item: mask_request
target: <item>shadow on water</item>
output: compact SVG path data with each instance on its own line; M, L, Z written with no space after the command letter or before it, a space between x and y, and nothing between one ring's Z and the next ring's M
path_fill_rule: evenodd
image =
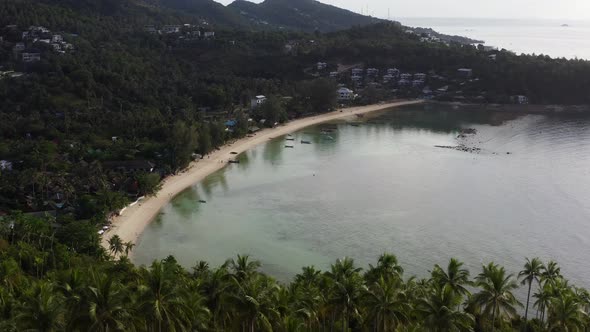
M221 186L226 193L229 189L229 186L227 182L225 169L222 169L206 177L204 180L203 179L200 183L204 193L207 199L211 199L212 195L213 195L213 191L217 186Z
M391 128L396 129L413 128L429 130L433 132L444 133L450 133L458 131L470 125L485 125L500 126L508 121L516 119L524 115L520 113L496 112L475 109L471 110L454 110L452 105L430 105L426 104L422 105L417 104L403 107L391 112L385 112L377 113L366 118L367 122L378 124L388 124Z
M278 137L278 138L271 140L267 143L264 146L263 152L263 156L264 160L269 162L273 166L277 166L283 159L283 154L285 147L286 142L285 137Z
M181 216L182 218L187 219L191 218L194 214L198 212L200 208L198 203L200 199L201 199L196 186L193 186L179 194L175 199L171 201L171 206L175 213Z

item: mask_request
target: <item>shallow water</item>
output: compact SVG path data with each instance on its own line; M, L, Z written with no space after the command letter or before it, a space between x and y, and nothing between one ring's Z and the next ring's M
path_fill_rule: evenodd
M539 256L545 260L554 259L560 263L563 273L578 285L589 287L590 263L590 118L455 111L431 106L414 106L381 113L365 119L359 127L340 121L334 133L321 134L322 125L308 128L294 134L293 150L285 148L285 136L261 145L239 156L240 162L213 174L174 199L145 231L134 253L135 263L148 264L154 259L174 255L184 266L191 267L200 259L218 265L239 253L247 253L263 262L263 270L286 282L306 264L325 269L337 258L351 255L362 268L374 262L384 250L397 255L409 275L426 276L435 263L445 264L451 256L464 260L474 275L479 273L481 264L494 260L516 274L521 269L525 257ZM434 147L438 145L454 146L460 144L481 148L481 153L470 153ZM476 128L477 134L457 139L460 128ZM300 144L301 139L312 141L311 145Z

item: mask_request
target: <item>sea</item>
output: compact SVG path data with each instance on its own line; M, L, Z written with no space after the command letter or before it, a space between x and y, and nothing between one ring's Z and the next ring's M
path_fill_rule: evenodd
M519 54L541 54L561 58L590 60L590 21L576 20L508 19L450 18L397 18L396 20L407 26L416 27L432 28L436 31L445 34L462 36L485 41L485 45L509 50Z
M134 252L134 263L145 264L172 255L188 269L203 259L215 267L238 254L247 254L262 262L262 270L284 282L290 281L305 266L313 265L326 271L337 258L353 257L359 267L368 268L383 252L396 253L408 276L427 277L435 264L445 265L452 256L461 259L475 276L481 271L481 266L492 261L517 274L522 268L526 258L539 257L544 261L557 260L565 276L578 286L590 287L590 167L590 117L493 112L480 110L461 111L442 105L427 104L404 107L352 119L306 128L287 137L278 137L239 155L240 164L231 164L180 194L164 208L142 235ZM467 147L459 150L450 148L457 146Z

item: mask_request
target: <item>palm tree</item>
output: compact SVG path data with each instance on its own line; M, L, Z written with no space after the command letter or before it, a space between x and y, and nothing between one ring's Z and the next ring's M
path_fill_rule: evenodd
M549 261L549 262L544 268L541 275L541 280L544 284L547 283L551 283L555 281L557 279L561 277L561 270L557 263L553 261Z
M338 312L341 313L342 325L343 331L346 331L349 320L352 316L358 317L358 305L361 297L362 279L359 273L362 269L354 267L354 261L350 258L339 259L331 267L331 271L325 274L329 281L330 297L329 301L332 305L334 309L333 315ZM335 317L333 317L333 322Z
M81 316L89 321L89 330L96 331L124 330L129 327L127 324L131 317L129 310L124 304L131 302L127 298L123 286L111 276L103 273L91 272L92 285L88 287L85 298L87 308L85 313Z
M169 270L169 265L156 261L151 266L149 270L142 269L141 285L139 288L141 295L140 299L139 312L143 313L146 317L147 322L153 324L154 330L161 332L163 324L170 330L185 330L191 324L190 320L187 316L189 309L184 301L180 282L172 277L173 271Z
M469 277L470 273L467 269L461 268L464 264L455 258L451 258L448 264L446 271L442 269L439 265L435 265L435 266L432 272L432 277L433 281L441 286L448 285L453 291L462 296L469 295L470 293L465 286L470 285Z
M533 282L540 282L540 278L542 274L544 268L543 264L539 258L534 258L530 260L526 257L526 262L523 270L519 273L519 277L523 279L521 283L523 285L529 284L528 285L527 300L526 304L525 315L525 332L527 328L526 321L527 323L529 305L530 301L531 290Z
M131 251L132 251L135 246L135 244L133 242L129 241L130 242L126 242L122 245L124 246L124 250L125 256L128 256Z
M475 308L486 316L491 318L492 330L495 331L495 323L497 318L501 319L514 317L518 314L514 306L521 305L517 300L512 292L518 286L512 275L506 275L505 269L492 263L483 267L483 272L476 277L476 285L482 290L472 296L471 301Z
M571 293L570 289L552 300L549 312L548 321L549 331L557 331L561 332L576 331L582 331L584 328L584 323L585 313L579 300L575 295Z
M379 257L377 266L369 265L369 269L366 274L365 277L368 283L373 283L378 281L382 277L387 278L402 278L404 270L399 264L396 255L384 253Z
M63 297L58 293L54 292L52 284L43 281L35 285L30 293L25 294L22 304L17 309L17 313L15 319L17 323L18 330L41 331L47 332L54 331L62 331L65 324L63 305Z
M124 252L124 244L122 240L119 236L115 234L113 237L108 240L109 248L110 252L116 257L120 254Z
M261 264L258 260L251 261L248 255L237 255L237 260L233 260L228 261L228 264L235 277L240 281L246 280L256 272L261 265Z
M462 296L458 293L449 285L434 284L429 296L419 300L416 306L416 311L418 316L422 320L424 325L429 331L438 332L471 331L475 323L475 319L472 315L458 309L462 301Z
M241 324L243 329L246 328L251 332L263 330L268 331L273 331L271 322L280 320L280 315L275 307L279 287L274 280L262 275L255 275L248 279L241 282L234 276L233 281L237 290L233 297L234 304L237 309L235 313Z
M550 306L553 298L553 288L549 285L545 285L540 288L538 292L533 295L536 300L532 306L537 309L537 314L541 313L540 314L540 319L542 324L544 322L545 314L545 309Z
M376 331L394 331L400 325L407 322L411 311L411 307L404 291L404 285L400 278L390 278L386 279L382 276L379 280L372 285L366 292L366 308L369 312L369 316L374 323Z

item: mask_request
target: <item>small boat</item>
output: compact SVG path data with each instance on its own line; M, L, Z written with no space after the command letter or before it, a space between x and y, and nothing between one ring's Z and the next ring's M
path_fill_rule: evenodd
M290 134L287 134L288 137L292 137L294 135Z
M313 144L309 141L307 141L303 140L302 139L301 144Z
M230 154L235 155L239 154L236 152L230 152Z
M293 141L296 139L292 138L288 138L285 140L289 141Z
M294 148L294 146L289 145L285 145L285 148Z
M199 200L199 203L207 203L207 201L203 200Z
M358 127L361 125L354 123L349 124L354 127Z
M238 164L241 162L238 160L230 160L229 163L234 164Z

